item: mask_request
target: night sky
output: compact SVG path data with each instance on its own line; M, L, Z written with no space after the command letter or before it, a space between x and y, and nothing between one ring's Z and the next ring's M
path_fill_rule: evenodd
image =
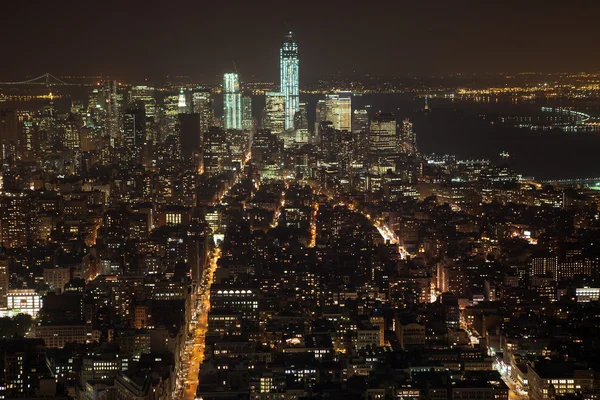
M414 1L342 1L332 0L310 1L214 1L98 0L22 1L3 0L0 12L0 33L2 40L0 80L10 80L50 72L58 76L73 74L102 74L121 79L157 79L166 75L188 75L199 81L216 82L222 73L233 68L233 61L245 80L278 80L278 50L283 34L290 29L296 31L300 46L301 80L307 82L339 72L343 76L368 73L381 76L424 75L459 72L538 71L544 72L597 70L600 63L600 25L596 20L600 12L600 1L492 1L436 0Z

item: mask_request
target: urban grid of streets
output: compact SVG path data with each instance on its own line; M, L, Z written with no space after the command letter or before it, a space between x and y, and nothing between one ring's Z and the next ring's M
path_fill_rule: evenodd
M204 359L205 337L208 326L208 314L210 310L210 290L221 253L220 247L215 247L210 255L208 267L203 272L203 276L196 289L196 305L192 317L190 329L190 336L187 341L182 362L181 373L177 378L177 383L174 398L185 400L194 400L199 383L199 376L200 368ZM527 392L513 380L506 365L493 362L496 368L509 389L509 400L528 400ZM354 211L361 212L375 227L385 241L391 244L398 244L398 237L384 221L378 220L360 210L357 205L339 202L339 205L345 206ZM318 210L318 202L314 206L314 213L311 225L311 238L309 247L314 247L316 240L316 218ZM478 343L479 334L462 320L461 325L469 335L472 344ZM285 190L281 198L281 202L273 217L272 229L277 226L280 213L285 204ZM398 245L398 251L403 259L410 255L402 246ZM220 204L231 188L239 182L239 177L229 186L220 200ZM432 286L431 302L436 302L438 294ZM326 190L329 200L336 200L329 194ZM289 188L289 183L286 179L285 186ZM320 189L318 193L324 193Z

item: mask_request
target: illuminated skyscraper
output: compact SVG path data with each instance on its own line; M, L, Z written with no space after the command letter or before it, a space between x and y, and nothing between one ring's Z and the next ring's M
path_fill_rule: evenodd
M8 263L8 259L3 253L0 257L0 309L7 307L8 303L9 277Z
M417 151L416 135L413 130L413 125L408 118L403 120L400 142L400 150L410 155L414 155Z
M187 113L188 109L187 108L186 95L183 89L184 88L182 88L179 93L178 104L178 108L179 114L183 114Z
M369 129L369 119L368 115L367 110L363 109L358 109L353 112L352 127L352 132L356 133L363 132L367 132Z
M265 92L265 106L263 118L263 128L268 129L274 134L281 134L285 129L285 96L283 93L275 92Z
M397 153L396 119L393 113L382 113L378 112L371 122L369 137L369 154L376 156L388 156Z
M197 92L193 94L193 112L200 115L200 132L203 133L208 131L211 126L213 126L213 118L214 118L212 105L212 101L209 92Z
M285 129L294 129L294 117L299 108L299 71L298 48L298 43L293 37L291 30L286 36L283 42L280 52L280 74L281 86L280 90L284 97L285 105Z
M369 131L369 118L367 110L363 109L358 109L353 112L352 125L352 130L354 141L355 151L359 159L364 160L368 153L368 149L369 145L368 141Z
M155 95L155 88L146 86L133 86L130 93L129 103L143 104L146 116L146 117L150 118L154 118L156 114L157 110Z
M339 92L338 94L339 98L338 103L339 110L340 126L338 129L347 131L351 133L352 123L352 92Z
M252 98L249 96L244 96L242 99L242 126L244 130L251 130L253 125L252 108Z
M352 117L351 92L338 92L340 93L327 95L325 107L326 119L327 120L332 122L335 129L340 130L345 130L350 132L352 127Z
M223 90L224 96L224 129L235 129L242 130L242 117L241 96L239 84L239 78L237 73L225 73L224 78Z
M121 146L120 139L119 125L120 127L119 118L118 93L117 94L118 83L115 81L104 81L102 87L103 107L105 120L104 125L107 133L110 137L112 147L113 146Z
M140 106L135 105L128 108L124 113L123 118L124 144L129 161L139 161L138 159L146 140L146 117L144 108Z

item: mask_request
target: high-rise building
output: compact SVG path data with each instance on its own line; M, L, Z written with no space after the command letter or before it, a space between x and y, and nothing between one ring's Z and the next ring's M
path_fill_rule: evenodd
M408 118L403 120L402 128L401 132L400 145L399 147L401 151L406 153L410 155L414 155L417 151L417 147L416 136L413 130L413 125Z
M317 101L316 108L316 117L314 129L315 134L318 135L320 123L326 121L327 119L327 104L325 99L321 99ZM317 142L319 142L320 138L317 138Z
M239 78L237 73L225 73L224 78L223 90L224 96L224 129L235 129L242 130L242 118L241 95L240 91Z
M132 87L129 99L129 103L143 104L145 112L146 118L154 118L157 112L156 105L156 100L154 95L155 91L154 87L142 86L136 86Z
M353 112L352 127L352 131L354 138L354 150L358 157L358 159L364 160L368 153L369 144L368 140L369 134L369 117L366 109L358 109Z
M249 96L244 96L242 99L242 128L245 130L251 130L253 125L252 108L252 98Z
M200 132L203 133L207 132L212 125L213 127L213 121L214 117L212 100L209 92L195 92L192 97L193 113L199 114L200 122Z
M21 152L25 161L34 161L40 153L40 141L39 122L30 112L19 112L20 144Z
M4 110L0 110L0 136L1 158L5 163L9 158L17 157L13 149L16 149L18 141L18 119L16 111L3 109Z
M119 124L118 93L117 94L118 83L115 81L105 81L102 85L102 100L101 105L104 112L104 124L106 132L110 138L112 147L120 145Z
M202 134L200 130L200 114L194 113L190 114L179 114L179 140L181 145L182 155L189 158L193 152L197 152L200 150Z
M3 253L0 256L0 309L7 308L8 304L9 277L9 270L8 259Z
M396 120L394 114L390 113L384 113L378 112L372 120L370 125L369 140L369 153L374 156L387 156L395 154L397 150Z
M294 117L299 107L299 71L298 48L298 43L293 37L291 30L285 37L280 52L280 79L281 83L280 90L284 97L285 105L285 130L294 129Z
M353 112L352 125L352 132L356 133L361 132L368 132L369 128L369 117L366 109L357 109Z
M127 153L131 160L137 159L140 154L146 140L146 118L144 108L136 105L128 108L123 115L124 141L124 146Z
M265 92L265 106L263 118L263 128L270 130L274 134L281 134L285 129L285 94L278 92Z
M351 131L352 125L352 113L351 92L338 92L340 93L327 95L325 103L325 120L331 121L335 129L342 130Z
M340 126L338 129L346 131L351 132L352 124L352 92L339 92L338 94L339 120Z
M35 208L32 203L32 199L27 194L19 192L4 192L0 197L0 240L5 247L10 248L14 248L26 246L29 240L31 240L35 237L34 230L34 212Z
M205 133L203 147L203 158L204 172L210 175L217 174L231 168L231 163L230 150L226 132L222 128L216 127L211 127L208 132Z
M307 107L307 103L301 102L303 103L299 103L299 108L294 118L294 129L304 129L308 132L308 126Z
M179 93L178 102L178 110L179 114L184 114L188 112L188 110L186 98L186 94L183 88L181 88Z
M79 120L75 117L72 113L62 125L64 129L61 133L61 140L63 148L70 150L78 150L80 147L80 132L81 124Z

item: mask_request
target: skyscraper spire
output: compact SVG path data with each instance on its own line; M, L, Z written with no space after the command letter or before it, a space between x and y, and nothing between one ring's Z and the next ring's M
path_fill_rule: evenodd
M183 88L180 89L180 90L178 102L178 112L181 114L183 114L187 113L187 109L186 96Z
M289 31L285 36L280 53L280 76L281 84L280 91L283 95L285 100L285 129L294 129L294 118L295 114L299 109L299 71L298 48L298 43L293 37L293 32Z

